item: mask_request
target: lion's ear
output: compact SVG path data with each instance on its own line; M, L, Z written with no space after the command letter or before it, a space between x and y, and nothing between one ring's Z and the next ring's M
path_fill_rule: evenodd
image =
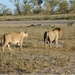
M26 34L29 32L24 32Z
M23 32L26 34L28 32Z

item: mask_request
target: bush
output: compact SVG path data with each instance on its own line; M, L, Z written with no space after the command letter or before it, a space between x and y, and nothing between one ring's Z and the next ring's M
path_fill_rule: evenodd
M71 26L75 23L73 22L68 22L67 25L69 26Z

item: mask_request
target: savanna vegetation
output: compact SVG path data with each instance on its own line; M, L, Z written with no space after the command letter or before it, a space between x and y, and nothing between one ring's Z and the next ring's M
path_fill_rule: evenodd
M1 3L0 4L0 21L16 21L14 20L19 21L25 21L29 20L27 21L32 20L59 20L63 19L66 20L64 19L71 20L75 20L75 13L74 15L75 11L75 0L7 0L16 7L13 9L15 10L11 11L12 8L7 8L7 6Z
M57 74L61 75L75 74L75 26L74 22L68 22L67 25L33 25L35 24L28 26L24 24L22 25L23 24L16 25L17 23L13 24L15 25L10 25L10 22L7 26L7 24L1 25L0 23L0 39L4 33L12 32L25 31L29 33L29 37L24 39L23 46L23 51L20 51L18 46L10 44L13 51L8 50L7 46L5 49L5 52L2 52L1 45L1 40L0 43L0 74L34 74L34 75L37 74ZM69 20L75 20L75 0L9 0L9 2L13 4L15 7L15 8L12 13L11 9L13 8L7 8L7 6L1 3L0 4L0 20L1 22L6 21L19 21L42 20L62 20L60 19ZM44 45L43 38L44 32L47 30L54 30L52 29L56 27L60 27L62 30L63 34L61 38L60 38L58 42L59 42L59 46L60 47L56 48L55 47L51 49L48 46L48 49L44 49Z
M23 46L23 51L21 51L20 52L19 47L16 46L11 44L11 47L13 51L8 50L7 46L5 49L5 53L4 51L3 53L0 45L0 74L34 74L32 75L39 74L62 74L66 75L71 74L75 74L75 26L73 25L59 25L59 26L62 29L63 33L62 37L60 38L58 42L59 42L59 47L57 48L53 47L55 48L49 49L51 48L45 49L44 50L43 35L46 30L53 30L53 28L58 27L58 26L58 25L52 26L54 25L43 25L37 26L39 25L35 26L36 25L24 26L26 25L19 26L13 25L15 26L0 26L0 39L2 35L9 32L20 31L25 31L29 33L29 37L24 39Z
M36 20L74 20L75 18L75 14L60 14L56 15L34 15L26 16L28 15L24 16L0 16L0 21L29 21L33 20L31 21Z
M70 13L71 14L75 13L75 0L7 0L15 6L15 7L13 11L10 10L13 8L7 8L7 6L1 3L0 4L0 14L1 16L8 15L6 16L11 15L32 15L36 14L49 15L47 14L51 15L60 14L65 14Z

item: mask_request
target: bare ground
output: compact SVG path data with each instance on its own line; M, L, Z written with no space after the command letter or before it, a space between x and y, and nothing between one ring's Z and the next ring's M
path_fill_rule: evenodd
M17 25L23 25L27 26L28 25L33 25L31 24L36 25L42 24L40 25L63 25L64 23L64 25L70 22L73 22L75 25L75 20L41 20L43 21L39 20L34 20L36 21L0 21L0 25L12 26L13 25L14 27L15 23Z

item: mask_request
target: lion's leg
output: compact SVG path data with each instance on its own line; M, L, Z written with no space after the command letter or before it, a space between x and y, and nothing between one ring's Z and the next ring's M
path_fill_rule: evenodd
M49 47L52 48L52 41L49 40Z
M11 49L9 44L7 45L10 51L12 51L12 49Z
M56 43L56 47L58 47L58 41L56 39L55 45Z
M53 45L53 47L56 47L56 40L52 41Z
M22 44L20 44L20 49L22 52Z
M58 43L56 41L56 47L58 47Z
M2 46L2 50L4 53L4 50L5 46Z
M55 40L56 47L58 47L58 35Z
M49 45L50 48L52 48L52 42L50 42Z
M22 52L22 42L20 42L20 49Z
M6 41L2 47L3 53L5 48L8 44L9 43L7 43Z

